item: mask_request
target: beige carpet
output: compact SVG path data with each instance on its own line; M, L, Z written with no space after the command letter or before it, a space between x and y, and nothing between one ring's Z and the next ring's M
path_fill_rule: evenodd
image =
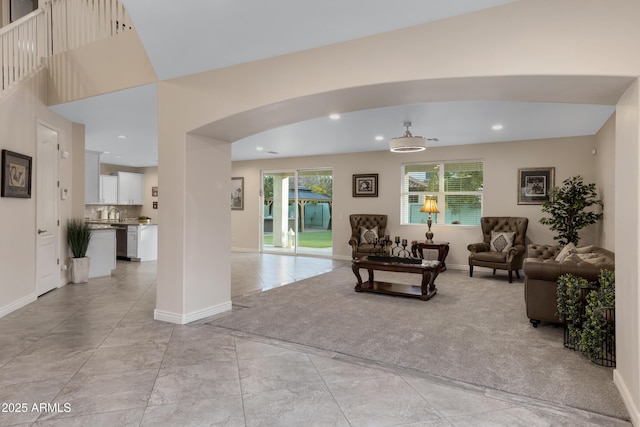
M514 278L514 283L509 284L505 274L495 276L478 270L471 279L467 272L450 270L441 274L437 280L438 293L431 301L353 291L355 279L350 267L343 267L328 273L268 291L255 293L233 299L234 307L231 313L207 322L212 325L250 333L425 372L478 385L622 418L629 418L612 379L612 369L593 364L581 354L564 348L562 342L562 328L547 324L534 329L526 318L523 296L523 282ZM416 284L418 275L376 272L376 278Z

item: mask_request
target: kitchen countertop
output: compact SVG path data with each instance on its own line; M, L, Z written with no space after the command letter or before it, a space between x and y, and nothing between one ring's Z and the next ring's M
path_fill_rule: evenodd
M89 223L89 228L92 230L111 230L115 231L115 228L110 225L106 224L93 224Z
M104 228L109 228L113 225L158 225L154 222L148 223L139 223L136 218L130 219L128 218L123 220L85 220L86 223L92 226L96 226L95 229Z

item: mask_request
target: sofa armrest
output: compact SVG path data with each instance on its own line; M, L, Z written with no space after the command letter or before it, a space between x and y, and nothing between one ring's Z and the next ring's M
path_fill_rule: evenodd
M523 255L525 253L525 249L524 245L515 245L510 248L507 253L507 261L511 261L512 260L517 256Z
M470 255L472 255L479 252L486 252L490 250L490 247L488 243L482 242L480 243L475 243L469 244L467 248L471 253Z

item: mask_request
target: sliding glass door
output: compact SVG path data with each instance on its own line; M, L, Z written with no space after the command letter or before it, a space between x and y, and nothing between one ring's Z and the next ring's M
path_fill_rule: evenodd
M297 195L295 185L296 171L286 171L278 172L262 172L263 192L263 225L262 250L283 253L296 253L296 232L298 219L294 208Z
M262 238L261 251L266 252L295 254L299 253L330 256L332 252L332 171L329 169L313 170L262 171L263 193L262 226Z

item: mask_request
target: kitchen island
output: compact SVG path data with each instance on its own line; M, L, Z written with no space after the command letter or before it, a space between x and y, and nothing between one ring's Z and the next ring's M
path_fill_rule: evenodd
M86 220L86 222L96 229L113 229L116 233L115 237L116 247L116 259L141 262L157 260L157 224L153 223L140 223L135 219L125 219L123 220Z
M110 276L112 272L116 267L116 236L115 229L107 225L91 225L92 235L87 251L87 255L90 259L90 263L89 278L106 276Z

